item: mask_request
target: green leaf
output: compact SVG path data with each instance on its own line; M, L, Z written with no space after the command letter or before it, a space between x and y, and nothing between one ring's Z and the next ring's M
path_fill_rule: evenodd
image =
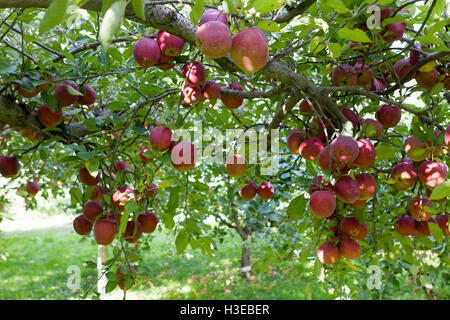
M132 3L133 9L137 17L145 21L145 15L144 11L145 7L145 0L132 0Z
M371 43L372 42L365 32L359 29L354 29L352 30L348 28L344 27L345 28L339 29L337 33L341 38L355 42L367 43Z
M193 24L196 25L201 17L203 13L204 0L196 0L195 3L195 4L192 9L190 15L190 19Z
M54 0L50 5L47 10L44 16L39 25L39 34L41 35L48 31L63 21L64 17L69 4L69 0Z
M326 3L326 5L334 9L339 13L345 13L349 12L349 10L342 1L338 0L327 0Z
M253 8L258 12L262 14L275 10L281 7L287 0L254 0L252 4L248 8Z
M68 91L71 95L79 96L83 96L83 94L77 90L72 87L73 86L67 85L66 86L66 87Z
M334 59L338 58L341 54L341 45L337 43L329 43L328 46L328 48L331 54L331 57Z
M98 153L95 151L87 152L83 151L85 152L79 152L77 155L79 158L85 161L87 161L96 155Z
M301 195L291 200L287 209L287 213L289 218L293 220L299 219L302 218L305 211L306 205L306 201L303 195Z
M172 216L176 215L175 214L176 209L178 206L179 200L179 196L180 190L177 188L172 188L170 192L169 199L167 206L166 212Z
M99 39L104 49L108 48L112 42L113 35L118 31L123 21L125 11L127 3L126 0L121 0L112 4L106 11L101 24L99 32Z
M182 254L185 249L189 241L186 233L185 230L182 230L178 235L175 242L176 244L177 254Z
M42 93L41 91L41 96L47 106L53 111L55 111L58 107L58 101L54 95L52 94L48 94L47 92L43 91Z
M442 244L443 238L443 233L441 229L437 224L430 222L428 223L429 229L434 239L440 244Z
M278 24L272 21L266 20L260 20L256 26L262 30L270 32L280 32L280 28Z
M125 205L124 207L125 211L129 213L133 213L136 212L137 208L138 207L136 202L134 201L128 201Z
M431 194L429 198L431 200L439 200L446 197L450 196L450 180L448 180L444 182L435 187Z
M323 39L323 37L321 37L317 36L313 38L310 43L309 48L312 54L316 54L323 50L326 47L325 44L321 43Z
M123 234L126 228L129 216L129 214L126 210L122 215L121 219L120 220L120 224L118 229L118 233L119 235Z
M9 62L1 61L0 62L0 74L11 73L15 71L16 69L15 65L10 64Z
M120 278L116 277L117 278L109 281L108 282L105 288L105 292L108 293L113 291L116 287L118 285L119 279Z
M78 188L71 188L69 192L69 193L71 197L71 203L72 205L76 205L79 203L81 203L83 198L81 190Z
M97 158L92 158L85 162L85 164L86 168L92 176L96 176L99 168L100 162Z

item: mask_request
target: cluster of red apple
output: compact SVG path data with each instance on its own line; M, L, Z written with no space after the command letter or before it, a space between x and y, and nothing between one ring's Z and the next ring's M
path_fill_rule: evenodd
M354 66L347 64L342 64L334 67L331 76L331 82L336 86L368 86L370 91L384 91L389 83L396 82L404 77L416 64L420 56L420 52L414 48L410 51L408 58L404 58L395 62L392 69L386 64L382 64L376 71L368 65L367 60L369 56L367 53L370 49L371 43L361 43L357 44L350 42L350 48L362 54ZM450 75L445 73L443 68L431 64L423 67L411 74L410 78L405 80L409 81L415 78L418 85L425 89L430 90L439 83L441 73L443 74L442 81L446 89L450 91ZM391 43L402 38L404 33L406 24L403 22L395 22L386 25L379 34L387 43ZM388 7L380 10L380 23L384 20L393 16L394 12L392 8ZM370 31L366 23L358 23L354 27L366 32ZM401 10L398 12L409 14L409 10ZM372 40L376 39L374 34ZM378 75L374 74L377 70Z
M443 214L438 214L434 220L431 211L436 203L446 202L447 198L431 200L428 198L436 187L442 183L447 179L447 168L444 162L438 162L440 154L446 155L450 146L450 124L444 134L444 144L437 145L430 141L423 143L413 136L411 136L406 140L405 149L407 157L402 162L397 164L392 168L391 177L393 184L397 189L404 190L408 190L415 187L418 179L421 184L419 191L419 195L413 197L409 202L408 207L410 215L404 215L398 218L394 223L394 230L401 235L408 236L431 236L431 232L429 228L429 223L437 224L441 229L445 236L449 236L448 220L450 216ZM439 130L434 132L435 137L439 137L441 133ZM420 194L423 186L426 191L426 196Z

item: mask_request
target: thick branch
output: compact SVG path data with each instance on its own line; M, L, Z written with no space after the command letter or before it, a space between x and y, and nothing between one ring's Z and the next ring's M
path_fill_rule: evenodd
M299 15L303 14L312 4L316 2L316 0L303 0L297 7L291 8L285 13L275 18L274 21L277 23L281 23L288 22L292 19Z

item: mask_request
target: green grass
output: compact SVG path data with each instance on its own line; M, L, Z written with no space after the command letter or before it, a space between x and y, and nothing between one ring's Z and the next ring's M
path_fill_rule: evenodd
M334 298L316 283L303 278L295 279L302 271L286 262L273 265L266 272L256 275L256 279L248 281L242 279L239 272L240 247L237 237L228 237L218 251L216 257L212 258L197 251L191 252L190 260L186 255L175 255L174 240L169 236L158 232L152 239L150 249L141 250L143 260L137 268L139 276L137 284L127 292L127 299L330 299ZM33 232L28 236L23 235L1 239L2 247L9 253L5 260L0 260L0 299L77 299L78 295L66 286L68 277L67 268L72 265L79 266L81 270L81 287L86 288L95 281L96 270L81 266L82 262L87 260L96 261L96 246L90 241L80 241L81 237L71 232L63 232L51 229L40 232ZM122 299L122 291L116 289L108 296L113 299ZM273 276L270 271L276 272Z

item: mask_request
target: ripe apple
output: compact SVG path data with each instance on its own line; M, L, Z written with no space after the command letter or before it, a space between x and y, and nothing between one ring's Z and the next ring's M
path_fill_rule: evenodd
M158 185L157 185L153 183L152 183L146 188L145 192L147 196L148 197L150 198L154 196L158 191Z
M339 171L345 168L345 164L331 159L331 157L330 146L326 146L319 152L317 161L320 168L324 171L328 171L330 168L330 161L332 164L333 171Z
M140 149L139 155L143 162L149 162L147 163L154 161L155 159L154 157L150 157L145 155L146 152L151 152L152 149L147 147Z
M15 157L11 156L0 156L0 174L7 178L13 177L17 175L19 173L20 165L18 161Z
M132 266L127 266L128 272L128 273L126 276L122 274L122 273L120 270L121 268L117 268L116 273L116 274L119 279L118 285L120 289L124 291L132 288L135 282L136 276L136 271L134 267ZM131 278L132 280L131 284L125 289L125 278L127 275L127 278ZM122 268L123 273L126 269Z
M97 202L101 202L102 199L104 194L106 193L106 191L104 187L100 185L97 185L95 189L92 192L90 198L90 200Z
M183 142L176 143L173 147L171 151L171 162L176 170L187 171L192 169L195 167L196 159L197 159L195 146L190 142L186 141L181 141Z
M402 190L406 190L414 186L417 180L417 170L414 164L406 162L402 162L395 165L392 169L391 173L391 177L395 182L393 185L398 189Z
M290 152L294 154L298 154L299 152L298 148L305 135L305 131L301 131L297 130L299 129L293 128L290 133L287 140L287 145Z
M183 101L190 106L190 104L203 101L204 99L202 92L201 86L194 86L189 84L185 84L182 91Z
M336 197L340 200L345 203L352 203L360 198L360 187L357 181L353 179L348 175L344 175L339 178L333 186Z
M30 181L31 182L28 182L26 186L26 190L31 197L33 197L39 192L40 188L40 187L39 183Z
M359 220L354 217L350 216L345 216L340 222L340 228L341 232L346 234L349 236L353 237L358 236L361 230L362 225L360 224Z
M92 105L96 100L96 93L94 89L90 86L89 85L85 85L84 88L85 95L81 96L79 96L78 101L80 104L85 105Z
M436 216L436 221L443 232L444 236L450 236L449 223L448 225L449 216L444 214L440 214Z
M257 192L257 187L251 182L250 182L242 188L239 192L240 197L245 201L248 201L254 198Z
M184 47L184 40L174 35L162 30L160 30L157 35L157 44L159 45L160 51L166 55L171 57L175 57L179 55L182 51Z
M333 191L333 187L330 182L324 183L324 176L320 175L322 176L315 177L312 181L312 185L311 183L308 188L308 192L311 196L313 192L320 190L326 190Z
M365 208L366 204L367 204L367 200L361 200L359 199L354 202L350 204L350 207L355 209L358 210L363 210L361 209Z
M184 65L182 69L182 74L187 80L188 84L189 84L193 86L199 86L205 83L206 79L206 70L203 64L197 61L193 61L195 62L189 62L185 64Z
M74 231L80 235L86 235L90 233L92 229L93 225L91 222L86 219L83 215L78 215L73 221L73 225Z
M224 13L218 10L214 9L207 9L203 14L198 23L199 27L205 23L209 22L210 21L218 21L222 23L227 26L229 25L227 17Z
M354 239L358 240L362 240L367 236L368 232L368 225L369 224L365 223L361 225L359 233L353 236Z
M172 131L168 128L164 126L157 126L150 132L150 136L149 137L151 146L155 149L159 151L164 151L168 149L171 144L172 140Z
M381 79L375 78L373 78L370 84L369 90L372 91L376 92L380 92L384 90L386 87L384 83Z
M331 81L333 85L338 86L353 86L357 84L358 79L358 75L356 71L351 65L345 64L340 64L342 65L335 66L331 74Z
M414 67L414 63L411 62L410 58L405 58L407 59L402 59L398 61L394 64L394 69L390 71L390 77L386 77L392 82L396 82L400 80L407 75L408 72ZM407 79L405 79L405 82L411 81L415 77L416 73L415 72Z
M109 245L114 239L117 232L117 228L116 223L109 219L100 219L95 223L94 228L94 236L97 243L101 245Z
M157 66L159 69L164 71L169 70L175 67L175 64L173 63L168 63L172 61L173 61L174 57L171 57L166 55L161 52L159 59L157 63Z
M411 216L407 215L403 215L396 219L394 223L394 230L401 235L406 236L413 235L415 230L416 222Z
M262 30L256 27L246 27L232 37L232 46L230 51L230 55L235 64L243 71L247 73L256 73L264 67L268 61L269 53L266 38Z
M379 121L371 119L361 119L361 124L364 136L370 138L376 138L381 136L382 134L382 125Z
M396 23L387 24L382 32L383 38L385 41L390 43L401 39L403 35L405 30L405 26L406 26L404 22L394 22Z
M241 106L243 101L243 98L236 97L228 95L221 95L220 99L225 106L230 109L235 109ZM224 87L223 89L234 90L239 91L243 91L243 88L239 83L235 82Z
M336 199L332 192L324 190L326 191L316 191L311 195L309 204L312 212L316 216L320 218L330 217L334 212L336 208Z
M129 201L135 201L136 193L134 190L127 186L123 186L112 195L112 200L115 206L121 210L122 211L124 211L124 205Z
M352 137L348 136L340 135L331 142L329 147L331 156L333 160L339 163L344 164L349 164L353 162L358 156L359 152L359 147L357 141Z
M360 257L361 250L361 246L360 245L356 240L350 239L341 239L339 249L342 256L348 259L356 259Z
M312 99L310 98L305 98L307 99L302 99L299 105L300 111L302 113L308 114L312 115L313 113L314 103Z
M378 120L384 127L389 128L395 127L399 122L401 119L401 110L399 107L390 105L383 105L377 112L376 116Z
M258 187L257 192L258 196L262 199L264 200L268 200L271 199L274 194L274 187L268 182L264 182Z
M123 171L127 169L130 169L130 166L128 162L124 161L118 161L115 166L117 171Z
M242 156L238 154L229 154L226 159L225 166L225 168L228 174L229 175L233 177L238 178L242 177L244 175L247 168L247 163L246 159Z
M449 124L445 132L444 140L446 145L450 148L450 126Z
M431 90L439 81L439 72L435 67L432 71L428 72L423 72L417 71L416 74L415 78L418 85L423 88L427 90Z
M354 127L358 127L360 124L360 119L358 115L352 110L348 109L342 109L341 111L345 118L352 123Z
M432 215L432 213L427 211L428 210L424 207L428 207L433 208L433 202L428 199L427 197L423 196L416 196L411 199L408 205L408 207L412 217L418 221L425 221L429 219Z
M429 223L435 223L437 226L438 224L434 218L430 217L427 221L416 221L415 224L416 229L419 234L425 236L430 236L432 235L430 230L429 227Z
M212 80L207 80L202 87L202 94L205 99L216 100L220 97L221 92L221 88L216 82Z
M332 264L336 263L339 259L340 257L339 248L333 245L333 243L326 241L320 246L318 250L317 255L320 261L324 264Z
M75 103L79 101L79 96L77 95L73 95L68 91L67 86L69 86L78 91L79 91L79 87L74 83L70 81L63 81L55 90L54 96L59 102L59 103L62 107L67 106L68 106Z
M91 201L91 202L86 203L84 207L83 208L83 214L86 219L91 222L95 222L96 217L102 214L104 210L102 204L99 202L95 202Z
M324 147L321 140L319 138L315 137L310 137L301 142L299 146L298 150L302 157L309 161L317 161L319 153Z
M142 234L142 227L140 222L135 223L134 221L128 221L127 224L126 228L123 235L124 236L124 240L130 243L135 243L138 241Z
M158 44L155 40L148 38L141 38L134 43L133 48L133 54L136 61L141 67L147 68L157 64L160 58L161 52L160 48Z
M80 181L84 184L88 186L93 186L97 184L100 180L100 175L96 175L98 176L94 178L89 172L86 168L83 168L79 170L79 172L78 176Z
M375 194L377 186L376 183L376 179L371 174L367 173L363 173L355 175L355 179L358 183L360 188L360 196L358 200L366 200L370 198Z
M428 161L423 161L420 165L418 170L419 174L419 178L422 184L427 187L432 188L437 186L445 181L447 177L447 169L445 164L436 162Z
M158 219L157 215L153 212L145 212L138 215L138 222L141 224L143 233L153 233L156 228L158 223Z
M362 62L359 62L355 64L354 69L357 74L357 85L359 85L364 86L369 85L372 80L373 76L373 72L371 68L367 65Z
M39 120L42 124L48 128L52 128L60 124L63 120L63 118L62 109L59 107L54 111L51 110L47 105L43 104L37 110L37 115Z
M232 46L232 35L229 29L226 25L221 22L217 21L210 21L201 25L198 29L196 33L196 45L204 55L208 57L213 59L225 57L230 51Z
M412 160L416 162L420 162L428 158L430 154L430 152L426 147L425 143L421 142L414 137L415 136L411 136L406 140L405 145L405 151L407 156Z
M371 168L374 164L376 156L376 150L372 143L368 140L363 138L361 138L357 140L357 141L359 149L359 152L357 157L353 162L352 164L360 168L364 169Z

